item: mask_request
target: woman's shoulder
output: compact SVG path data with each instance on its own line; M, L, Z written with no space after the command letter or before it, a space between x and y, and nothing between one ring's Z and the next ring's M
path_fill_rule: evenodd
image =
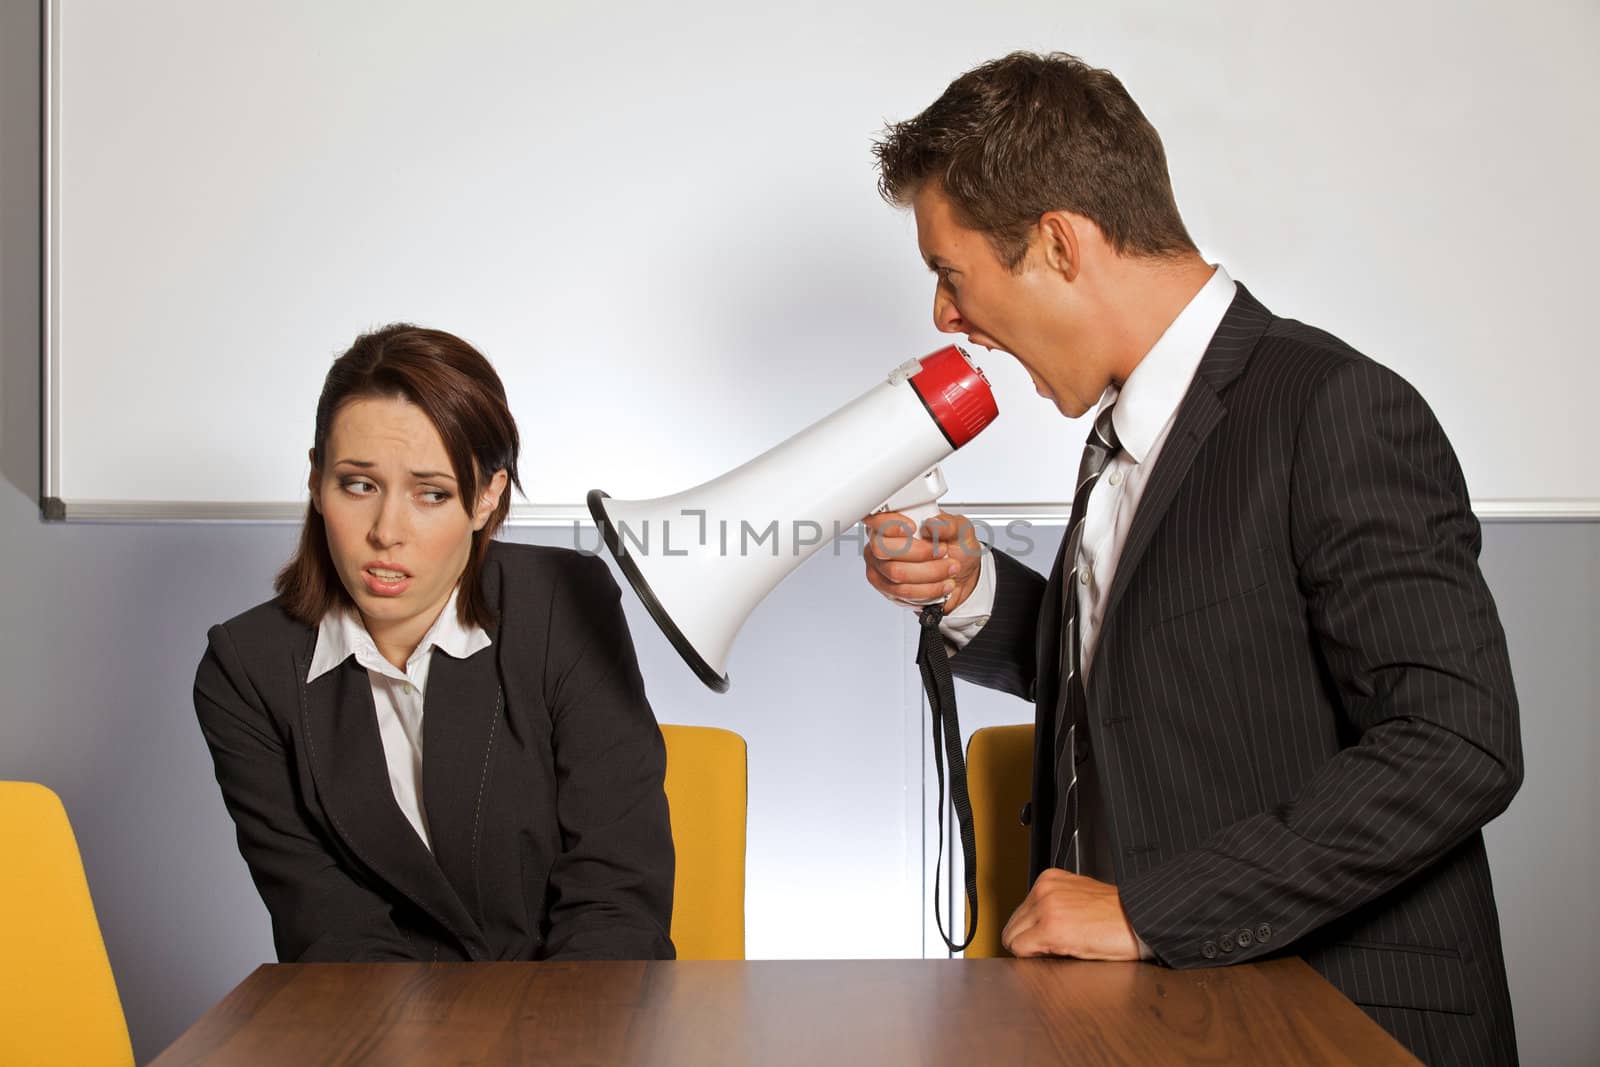
M509 639L584 641L597 632L614 630L621 624L620 588L605 560L597 555L567 548L494 542L483 575L485 591L500 620L501 633ZM561 624L552 628L554 619Z
M302 669L296 666L310 656L317 631L292 617L277 600L267 601L209 628L207 648L197 667L194 682L196 706L203 723L220 721L225 712L235 718L271 714L268 709L294 707Z
M269 656L281 656L283 649L296 649L309 643L315 637L315 628L291 616L277 597L263 602L211 628L208 635L212 647L224 642L233 654L246 660Z
M522 592L537 585L555 591L566 587L589 592L617 590L616 584L605 561L596 554L568 548L497 541L491 543L487 561L508 587Z

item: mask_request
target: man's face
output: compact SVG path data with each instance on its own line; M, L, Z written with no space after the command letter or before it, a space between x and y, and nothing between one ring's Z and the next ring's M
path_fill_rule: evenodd
M931 181L912 200L922 257L937 276L934 306L935 325L942 332L965 334L972 344L1009 353L1027 370L1038 393L1069 417L1079 417L1097 403L1110 379L1096 361L1083 298L1061 267L1064 251L1047 252L1045 238L1036 232L1020 267L1014 272L1003 263L985 235L960 223L948 197Z

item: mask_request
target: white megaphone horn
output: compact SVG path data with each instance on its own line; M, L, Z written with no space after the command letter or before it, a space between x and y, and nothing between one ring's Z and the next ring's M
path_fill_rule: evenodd
M919 523L935 514L946 485L937 464L973 438L998 416L998 408L987 380L962 349L951 346L893 369L886 381L759 456L713 480L674 495L644 500L618 500L597 489L588 493L588 506L604 541L659 627L702 681L718 693L727 690L726 659L739 630L758 603L809 556L868 514L887 509L904 513Z

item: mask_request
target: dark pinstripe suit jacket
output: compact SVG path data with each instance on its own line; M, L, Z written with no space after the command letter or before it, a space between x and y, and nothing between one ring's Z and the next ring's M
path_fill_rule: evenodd
M1241 287L1198 368L1142 497L1118 566L1088 685L1089 726L1122 901L1132 925L1165 964L1188 968L1298 953L1426 1061L1513 1063L1515 1042L1496 912L1480 828L1506 807L1523 778L1517 707L1502 627L1477 563L1481 535L1454 452L1426 404L1403 380L1322 331L1273 316ZM951 663L958 677L1035 700L1037 726L1032 809L1034 873L1048 863L1048 834L1059 791L1052 772L1062 560L1046 579L997 552L997 592L992 618Z

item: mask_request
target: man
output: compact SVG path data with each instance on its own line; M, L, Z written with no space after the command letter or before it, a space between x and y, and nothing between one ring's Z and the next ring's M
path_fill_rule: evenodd
M956 676L1034 701L1036 726L1031 821L1033 888L1001 935L1013 954L1156 960L1177 968L1299 954L1425 1061L1514 1063L1515 1041L1496 912L1480 828L1508 805L1522 778L1518 715L1503 632L1477 563L1481 536L1454 453L1425 402L1401 379L1322 331L1274 315L1197 251L1177 213L1159 137L1114 76L1067 56L1017 53L963 74L921 116L890 127L877 149L883 195L914 210L922 255L936 276L936 326L1015 357L1065 417L1096 413L1084 459L1035 455L1077 491L1067 536L1048 580L1013 559L982 548L959 516L942 516L919 542L893 536L897 516L875 517L866 577L883 594L903 600L947 595L944 629Z

